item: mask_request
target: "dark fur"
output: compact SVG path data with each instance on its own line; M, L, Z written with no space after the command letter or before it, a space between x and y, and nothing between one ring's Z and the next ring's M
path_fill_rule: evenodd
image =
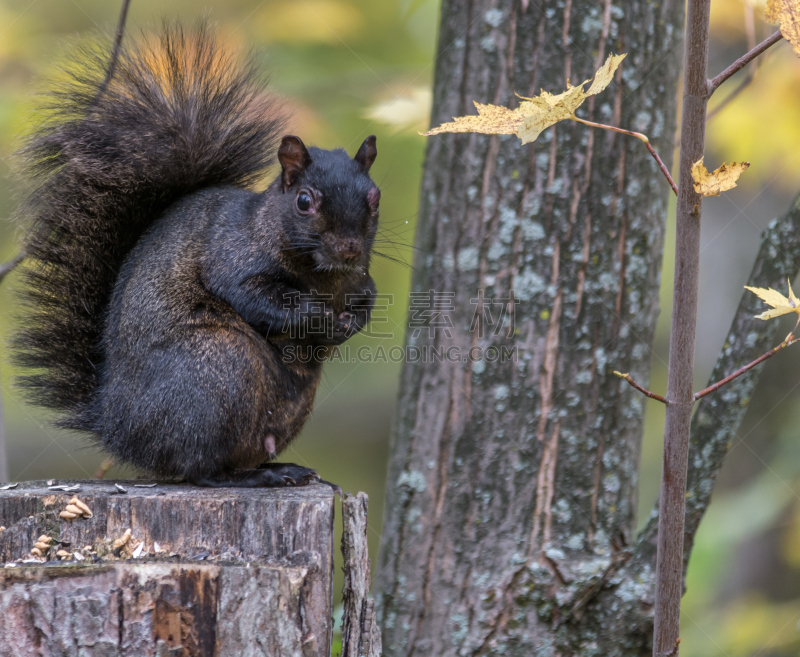
M205 29L186 35L178 28L168 28L158 43L124 49L109 88L98 98L107 62L103 53L81 51L67 84L50 94L49 118L22 150L33 185L22 212L33 220L24 246L30 258L23 293L27 311L14 344L17 363L40 370L22 380L36 403L61 411L60 426L91 432L119 459L160 474L184 476L197 480L255 466L271 457L264 440L272 435L278 453L297 435L310 411L321 370L321 362L286 362L287 346L338 344L367 323L375 288L368 274L369 256L376 229L378 193L367 172L375 156L374 137L367 140L353 160L343 151L306 150L298 138L285 137L280 149L281 175L262 195L244 190L273 162L281 121L252 66L226 57ZM301 191L314 198L311 212L301 212L296 200ZM327 329L322 334L311 331L309 321L318 320Z

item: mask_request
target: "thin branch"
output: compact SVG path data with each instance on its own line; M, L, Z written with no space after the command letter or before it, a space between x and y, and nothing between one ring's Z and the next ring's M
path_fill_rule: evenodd
M658 164L660 169L667 179L673 191L677 196L678 192L678 188L665 165L658 154L652 146L648 139L645 143L649 151L654 158Z
M115 35L115 40L110 61L105 78L96 96L96 100L102 96L111 80L115 71L117 64L126 21L130 0L123 0L123 3Z
M588 126L617 132L625 135L634 137L644 142L650 153L656 161L661 171L667 179L674 193L678 195L678 188L664 163L658 154L652 146L647 136L641 133L636 132L623 129L613 126L597 123L581 119L573 115L572 120Z
M723 386L737 378L774 355L786 347L798 341L791 333L782 343L763 355L749 363L730 375L721 380L694 394L694 399L698 400Z
M612 372L620 378L625 380L633 387L646 396L665 404L668 404L667 399L644 388L637 383L630 377L629 373L621 373L617 371Z
M737 60L717 76L707 82L707 96L710 97L720 85L773 45L783 38L780 29Z
M25 252L21 252L5 264L0 265L0 282L2 282L6 275L12 271L23 261L26 256Z

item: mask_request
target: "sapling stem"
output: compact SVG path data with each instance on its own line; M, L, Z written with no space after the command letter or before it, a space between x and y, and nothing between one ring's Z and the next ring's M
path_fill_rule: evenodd
M677 653L677 641L680 635L680 612L683 583L685 501L691 417L694 404L693 379L700 254L700 227L702 198L694 189L692 165L703 157L708 90L707 70L709 37L710 0L689 0L687 7L684 59L684 79L676 218L675 261L667 386L662 475L659 502L654 614L653 657L666 657Z
M612 131L629 136L634 137L644 142L653 158L655 159L660 169L667 179L674 193L678 195L678 188L662 160L651 144L648 137L644 134L619 128L614 126L593 122L581 119L573 114L572 120L588 126Z
M728 67L723 72L707 82L707 95L710 97L720 85L773 45L783 38L779 29L769 37L753 48Z

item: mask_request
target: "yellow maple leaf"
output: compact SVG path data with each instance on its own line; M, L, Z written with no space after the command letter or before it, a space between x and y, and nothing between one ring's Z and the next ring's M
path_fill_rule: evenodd
M754 318L765 320L791 313L798 313L798 322L800 322L800 300L793 293L790 282L787 280L789 294L788 298L777 291L773 289L757 288L745 286L745 288L755 294L766 303L774 308L758 315Z
M596 73L592 84L586 94L587 96L596 95L603 91L611 82L618 67L621 62L626 56L624 53L620 55L610 55L605 62Z
M520 112L522 106L514 110L500 106L486 105L473 101L478 112L478 116L472 115L460 117L455 117L453 122L444 124L420 135L429 136L442 133L458 133L473 132L487 134L515 134L524 119L524 115Z
M780 22L780 10L781 0L767 0L765 10L765 20L770 23L777 24Z
M567 83L567 90L557 95L542 90L540 95L532 98L520 97L522 101L516 109L512 110L502 106L486 105L474 102L479 114L454 118L453 122L447 123L420 134L427 136L444 133L475 132L485 134L516 134L524 144L534 141L544 129L562 120L573 118L575 110L590 96L598 94L606 88L611 81L620 62L625 58L626 54L610 55L595 75L594 80L588 91L583 90L589 79L575 87Z
M784 38L791 43L795 53L800 57L800 0L767 0L765 12L765 18L768 22L776 24L779 23L781 32Z
M583 85L588 84L588 80L575 87L568 84L568 89L560 94L554 95L542 90L541 96L533 98L523 98L524 102L519 108L525 112L524 120L516 133L524 144L535 141L543 130L562 120L569 119L573 116L574 112L588 96L583 90Z
M694 163L691 170L694 181L694 188L696 192L705 196L719 196L721 192L729 190L736 187L736 183L740 175L750 166L750 162L734 163L729 164L725 163L711 173L709 173L703 162L703 158Z

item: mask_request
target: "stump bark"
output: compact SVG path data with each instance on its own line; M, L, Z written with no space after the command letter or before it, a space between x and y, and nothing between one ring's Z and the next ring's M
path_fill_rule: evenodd
M110 482L58 482L79 486L79 490L53 490L44 482L28 482L0 493L0 573L0 657L28 655L59 656L116 656L199 657L231 655L320 657L330 654L332 623L333 541L333 490L323 485L275 490L243 489L200 489L183 485L161 484L146 488L133 481L119 483L125 493ZM74 495L92 512L65 519Z
M381 633L375 617L374 600L368 597L370 588L370 562L368 554L367 526L368 506L368 496L364 493L353 495L347 492L343 501L343 523L342 550L345 574L343 592L342 657L380 657L382 652Z

